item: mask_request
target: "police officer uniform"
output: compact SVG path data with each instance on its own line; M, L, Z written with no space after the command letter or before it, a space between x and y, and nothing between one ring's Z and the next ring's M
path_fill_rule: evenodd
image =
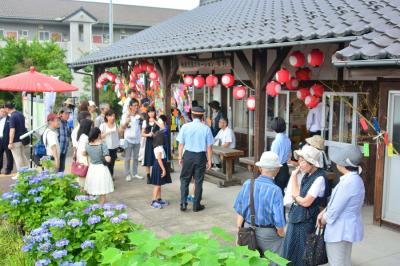
M201 122L199 118L195 118L192 122L183 125L177 137L177 141L184 146L184 153L182 158L183 164L180 177L181 183L181 210L185 212L187 205L187 201L186 201L189 191L189 185L193 175L195 182L195 199L193 205L193 211L199 211L205 208L200 204L202 197L202 188L207 162L207 147L213 145L214 141L211 128ZM192 114L204 115L205 111L202 107L198 106L192 108Z

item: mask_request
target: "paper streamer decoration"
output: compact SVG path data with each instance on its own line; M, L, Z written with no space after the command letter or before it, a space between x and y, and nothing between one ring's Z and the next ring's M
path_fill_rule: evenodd
M363 131L368 131L368 126L366 121L364 117L360 117L360 123L362 127Z
M388 157L393 157L393 145L394 144L390 143L388 145Z
M369 157L369 153L370 155L369 150L369 143L364 143L363 147L363 151L364 157Z
M385 145L388 145L389 143L389 137L387 132L385 132L384 135L384 141Z
M376 117L373 117L372 120L374 127L375 131L378 133L382 132L381 131L381 129L379 125L378 121Z

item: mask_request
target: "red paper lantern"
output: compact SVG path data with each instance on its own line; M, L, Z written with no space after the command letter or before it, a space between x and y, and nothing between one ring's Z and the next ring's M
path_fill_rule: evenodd
M137 74L142 73L142 70L140 65L138 64L136 64L133 68L133 72L135 72Z
M291 66L296 67L300 67L304 65L305 63L305 57L303 53L299 51L294 51L289 57L289 62Z
M97 89L101 89L103 86L100 82L96 82L96 87Z
M307 59L308 64L309 64L314 67L317 67L323 64L324 60L324 56L323 52L319 49L314 49L308 54Z
M324 92L324 88L323 85L316 83L311 86L310 91L311 95L318 97L322 97Z
M195 77L193 81L193 85L198 89L202 88L205 84L205 82L204 78L200 75L199 75Z
M299 81L305 81L310 80L310 78L311 70L308 68L303 68L296 71L296 79Z
M299 81L295 78L291 78L290 80L285 83L287 88L290 90L295 90L297 89L299 85Z
M124 87L123 83L121 82L117 84L116 84L118 89L123 89Z
M159 82L156 80L152 80L150 83L150 87L153 89L157 89L159 86Z
M131 88L134 88L136 85L136 83L132 81L130 81L128 85L130 89Z
M316 107L319 103L319 98L315 96L307 96L304 100L306 106L310 109L312 109Z
M193 86L193 82L194 80L193 76L188 75L184 77L184 85L189 86Z
M290 73L287 69L283 68L281 70L277 71L275 77L276 81L277 81L282 84L286 82L290 79Z
M216 76L212 75L208 75L206 78L206 82L207 86L211 88L217 86L218 82L218 78Z
M157 80L158 78L158 73L155 71L153 71L149 73L149 79L152 80Z
M277 96L280 92L281 90L281 86L278 82L274 81L270 81L266 86L266 91L268 95L273 97Z
M147 69L147 72L151 72L155 71L155 68L153 64L148 63L147 67L146 71Z
M229 87L233 85L235 81L234 78L235 77L231 74L224 74L221 79L222 86L223 84L225 87Z
M244 86L240 85L235 87L234 86L233 92L233 96L236 100L240 100L244 98L246 95L247 94L246 89Z
M297 92L297 97L298 99L303 100L308 96L310 96L310 91L306 88L300 88Z
M141 71L139 72L143 73L141 72L146 72L147 70L147 66L150 64L146 61L144 61L140 63L139 66L139 67Z
M251 97L248 97L246 104L247 108L249 109L247 110L253 111L255 110L256 102L256 100L254 96L250 96Z

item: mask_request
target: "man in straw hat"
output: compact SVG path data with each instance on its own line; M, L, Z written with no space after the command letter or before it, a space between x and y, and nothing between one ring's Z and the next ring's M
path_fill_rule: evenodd
M182 127L177 137L177 141L179 142L179 162L182 167L180 178L181 182L181 205L180 207L181 211L186 211L187 207L187 198L189 191L189 185L192 178L194 176L195 184L195 198L193 204L193 211L196 212L203 210L205 206L200 204L202 197L202 187L206 168L210 169L212 165L212 146L214 142L213 136L210 128L206 125L202 123L202 121L205 111L201 106L192 107L192 115L193 121L182 126Z
M285 220L283 208L283 196L280 188L275 184L274 179L282 166L280 163L278 155L272 151L268 151L263 153L260 159L255 165L259 167L261 174L254 182L254 190L253 194L254 202L256 234L257 244L260 251L270 250L276 253L281 253L282 239L284 235ZM248 228L251 224L250 199L250 190L251 180L247 180L243 185L238 195L234 204L234 208L238 215L237 220L237 224L238 230L243 226Z

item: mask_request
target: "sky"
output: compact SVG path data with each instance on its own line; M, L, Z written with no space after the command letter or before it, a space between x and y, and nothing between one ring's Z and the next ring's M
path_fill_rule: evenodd
M113 3L118 4L123 4L136 5L143 6L160 7L165 8L180 9L184 9L189 10L194 8L198 6L199 2L199 0L112 0ZM109 3L110 0L85 0L83 1L98 2L105 2Z

